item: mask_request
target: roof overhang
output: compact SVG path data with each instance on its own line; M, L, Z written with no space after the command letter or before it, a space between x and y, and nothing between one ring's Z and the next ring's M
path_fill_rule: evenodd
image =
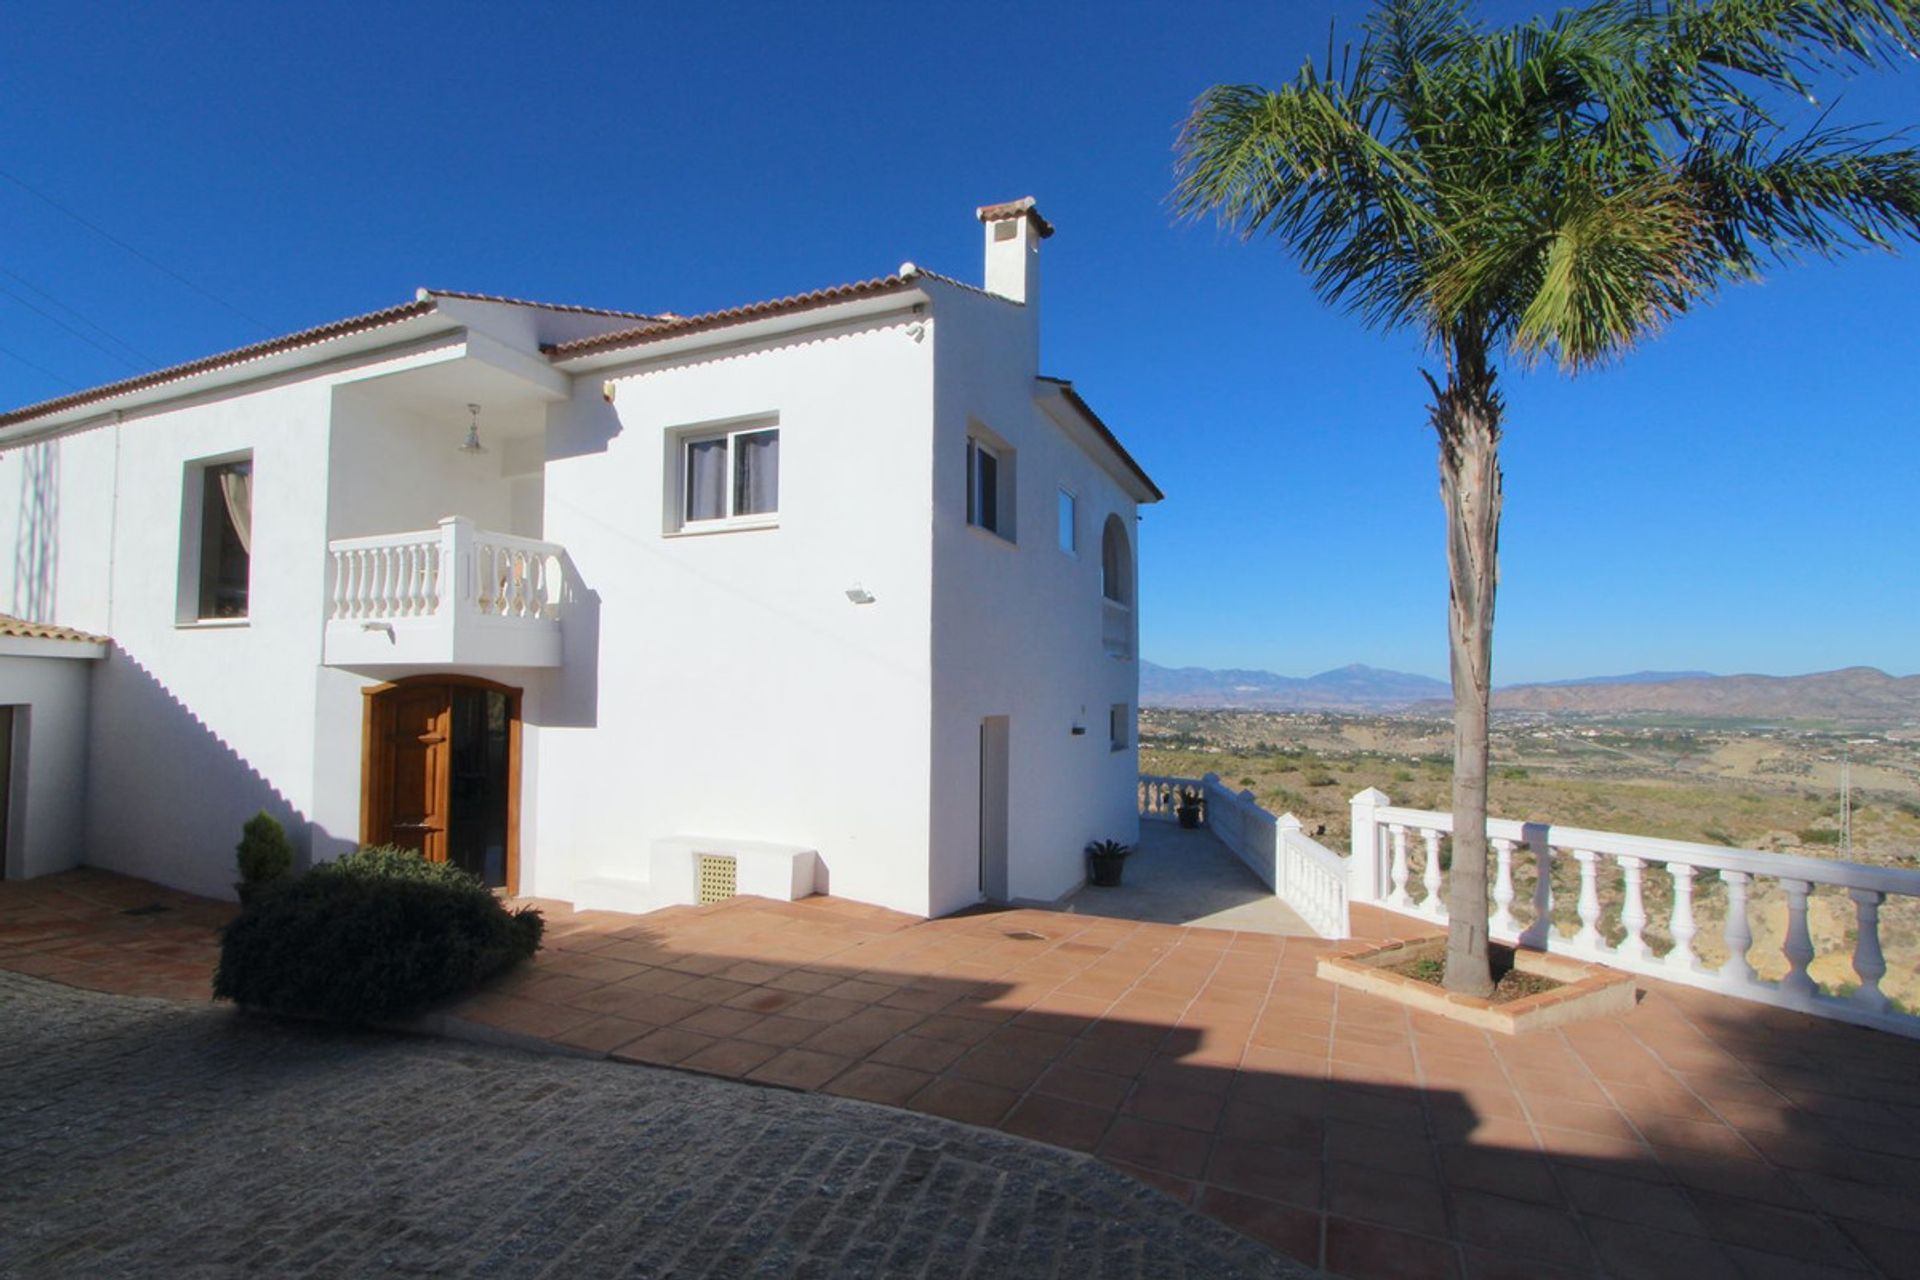
M1048 416L1064 429L1089 455L1102 462L1105 468L1139 504L1150 504L1164 500L1164 494L1070 382L1042 375L1036 378L1035 398Z
M111 642L99 637L66 638L8 635L0 634L0 657L43 658L97 660L106 658Z

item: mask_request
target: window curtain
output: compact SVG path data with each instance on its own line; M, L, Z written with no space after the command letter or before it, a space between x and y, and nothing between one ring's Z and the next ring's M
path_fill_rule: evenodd
M689 442L687 446L686 462L687 482L686 520L692 521L725 518L727 441L722 438Z
M772 513L778 510L779 431L763 431L736 437L737 450L734 515L742 515Z
M228 517L242 550L251 556L251 469L239 465L219 469L218 478Z

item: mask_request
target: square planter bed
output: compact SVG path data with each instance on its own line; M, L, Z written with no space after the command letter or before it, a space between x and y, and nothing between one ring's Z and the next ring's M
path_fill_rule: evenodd
M1398 967L1444 958L1446 938L1428 939L1353 944L1318 960L1317 974L1320 978L1401 1003L1424 1012L1507 1034L1564 1025L1575 1021L1629 1011L1636 1002L1634 975L1565 956L1495 945L1495 950L1511 952L1511 969L1555 986L1504 1001L1453 993L1436 984L1393 970Z

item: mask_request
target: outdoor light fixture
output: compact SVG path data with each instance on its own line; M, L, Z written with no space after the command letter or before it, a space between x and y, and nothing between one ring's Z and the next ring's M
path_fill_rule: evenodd
M481 407L476 403L469 403L467 407L470 413L470 424L465 440L459 447L461 452L469 454L480 454L486 451L479 438L477 417Z
M857 605L867 605L875 602L876 597L857 582L853 587L846 590L845 595L851 602Z

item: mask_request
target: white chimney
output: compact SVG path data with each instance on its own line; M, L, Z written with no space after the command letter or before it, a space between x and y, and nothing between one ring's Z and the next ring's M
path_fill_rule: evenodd
M1039 301L1039 242L1053 234L1053 226L1037 212L1034 198L1029 196L1018 200L978 208L977 215L985 227L985 289L990 293L1037 309Z

